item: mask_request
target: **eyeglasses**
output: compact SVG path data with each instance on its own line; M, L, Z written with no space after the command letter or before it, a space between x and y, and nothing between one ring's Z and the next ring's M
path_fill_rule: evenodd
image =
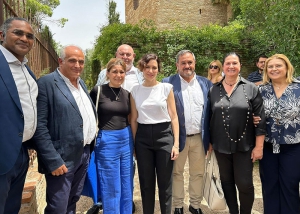
M24 31L20 30L13 30L12 33L18 37L23 37L25 35L28 40L34 40L35 38L35 36L33 34L29 33L25 33Z
M215 65L216 66L210 65L209 68L212 69L218 69L219 67Z

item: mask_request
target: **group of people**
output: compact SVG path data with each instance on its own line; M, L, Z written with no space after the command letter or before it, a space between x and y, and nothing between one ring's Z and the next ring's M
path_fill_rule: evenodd
M253 179L252 170L254 161L259 160L259 166L263 197L264 213L271 214L300 213L299 184L300 180L299 157L300 140L299 136L300 114L299 104L300 96L299 92L300 82L294 78L294 69L288 58L282 54L276 54L270 57L261 54L256 61L257 70L248 76L248 81L240 76L241 64L240 56L236 53L228 53L223 60L223 66L217 65L217 61L211 62L208 70L211 81L222 75L221 69L225 75L220 81L216 81L210 92L208 97L211 106L210 121L210 142L215 153L219 166L221 182L227 204L231 214L246 213L251 213L254 197ZM236 186L239 192L240 207L238 206Z
M218 161L222 186L230 214L250 214L254 200L253 171L253 163L259 160L265 214L295 214L300 212L299 190L300 170L298 166L300 162L300 136L299 132L300 124L300 82L293 78L294 70L288 58L282 54L276 54L270 57L260 56L257 62L258 72L248 78L256 80L258 86L240 76L241 60L237 53L232 52L225 55L222 63L218 60L211 61L208 68L208 78L195 75L196 59L191 50L180 50L176 57L177 73L158 82L157 76L161 69L161 63L157 54L146 54L138 62L137 69L133 64L135 55L131 46L124 44L118 47L114 58L109 61L105 70L100 72L97 84L89 93L80 76L84 69L85 59L83 51L75 45L70 45L63 48L59 57L59 67L53 72L42 77L37 82L33 73L26 64L28 60L24 57L31 49L35 39L33 29L26 19L18 18L9 18L4 23L0 32L1 41L0 50L0 101L0 141L0 214L18 214L29 160L27 149L32 148L37 151L39 172L45 174L47 184L45 213L76 213L76 203L79 199L85 184L85 179L88 172L91 150L95 155L96 179L98 195L94 200L94 205L87 213L97 213L102 208L105 213L121 213L126 214L134 212L133 194L135 157L137 162L142 200L143 214L154 213L156 181L157 181L161 213L171 214L173 205L175 214L184 213L183 207L185 195L183 171L187 158L189 162L189 211L194 214L202 213L200 206L203 196L203 179L206 153L214 150ZM239 200L238 204L236 186L238 190Z
M63 48L58 59L59 67L51 73L42 77L37 82L33 73L26 64L29 60L24 56L32 49L35 39L34 32L29 22L22 18L15 17L5 20L0 32L1 43L0 48L0 89L1 93L0 100L0 119L1 123L0 140L0 214L17 214L20 208L23 188L29 163L28 153L27 149L32 148L37 151L38 159L38 170L45 175L47 185L46 190L46 197L47 205L44 212L49 214L66 213L76 213L76 203L80 197L86 174L86 170L89 164L90 150L90 145L95 137L97 131L96 124L96 110L86 87L80 76L83 71L85 60L84 53L79 47L72 45Z
M138 169L143 208L145 214L154 212L156 179L157 180L161 213L172 213L172 198L176 207L176 212L183 213L184 188L183 175L184 167L187 157L189 157L190 171L190 193L191 203L189 210L193 213L201 213L200 206L202 195L205 154L208 148L209 140L209 113L207 96L212 83L205 78L195 75L195 56L191 51L187 50L180 51L176 57L177 74L165 79L161 82L157 82L157 76L161 69L161 63L159 57L154 54L146 54L139 60L137 69L133 64L135 55L131 46L124 44L117 48L115 57L109 61L106 69L100 72L97 85L89 92L93 101L97 106L97 96L99 92L98 107L99 130L95 148L95 159L99 184L94 186L100 189L100 194L94 200L94 205L88 212L89 214L96 213L102 208L105 213L130 213L134 211L134 203L132 203L132 183L134 168L132 161L127 159L127 154L132 156L132 147L134 141L134 153L136 158ZM178 115L178 108L185 114ZM182 88L189 91L183 93ZM198 164L200 160L202 164Z

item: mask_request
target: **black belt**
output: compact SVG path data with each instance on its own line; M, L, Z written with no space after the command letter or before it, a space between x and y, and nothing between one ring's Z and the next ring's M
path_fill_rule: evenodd
M195 134L189 134L185 136L187 137L191 137L199 134L201 133L197 133Z

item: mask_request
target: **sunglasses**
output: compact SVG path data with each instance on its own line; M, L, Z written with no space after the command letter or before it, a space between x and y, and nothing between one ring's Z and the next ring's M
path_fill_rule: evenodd
M209 68L212 69L218 69L219 67L215 65L215 66L210 65Z

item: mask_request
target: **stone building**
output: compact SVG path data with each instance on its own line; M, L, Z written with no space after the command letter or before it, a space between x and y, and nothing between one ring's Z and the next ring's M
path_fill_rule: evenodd
M232 16L232 10L230 4L226 4L230 0L125 0L125 5L126 23L130 24L134 24L138 23L141 19L152 19L159 29L172 29L176 25L183 26L190 25L194 26L201 27L210 23L216 23L222 25L226 24Z

